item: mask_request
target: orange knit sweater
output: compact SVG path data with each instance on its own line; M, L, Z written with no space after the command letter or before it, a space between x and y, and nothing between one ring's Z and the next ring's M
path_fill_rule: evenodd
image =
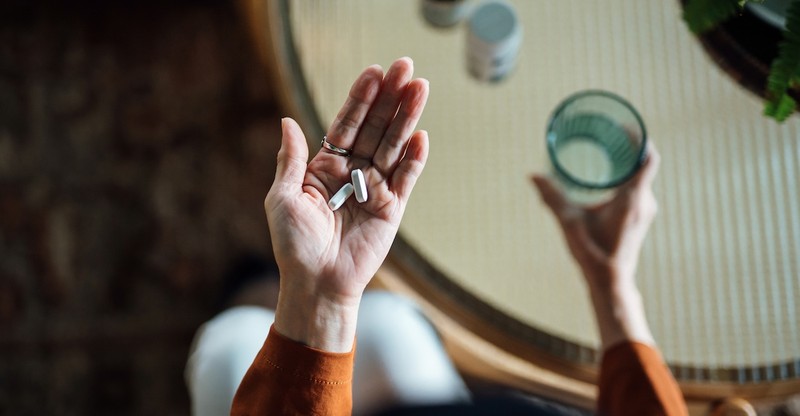
M303 416L326 415L350 415L352 407L352 381L354 353L330 353L311 348L291 340L271 329L267 340L245 376L235 396L231 415L291 415ZM656 349L642 343L626 342L611 347L603 356L599 381L599 392L597 414L604 416L629 415L687 415L686 405L679 389Z

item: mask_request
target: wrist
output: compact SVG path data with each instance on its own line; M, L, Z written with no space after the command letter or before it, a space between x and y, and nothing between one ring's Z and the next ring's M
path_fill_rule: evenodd
M302 290L282 285L275 314L274 329L284 336L313 348L330 352L352 352L356 329L360 299L331 296L319 292Z
M638 292L635 283L635 267L626 267L617 263L618 262L608 261L601 264L591 264L587 265L581 264L581 269L590 291L601 293L606 295L615 294L621 295L628 292Z
M647 322L641 294L632 278L615 280L617 284L609 285L590 286L589 290L601 338L603 351L620 342L633 341L654 345L655 343Z

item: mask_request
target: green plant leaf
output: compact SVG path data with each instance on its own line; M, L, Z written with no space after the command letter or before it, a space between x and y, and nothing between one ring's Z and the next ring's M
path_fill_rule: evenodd
M764 115L771 117L780 122L785 121L788 117L792 115L796 108L797 102L787 94L782 96L777 100L772 100L767 102L764 109Z
M787 21L783 39L779 46L778 56L773 60L767 82L767 102L763 113L781 122L788 118L796 109L797 103L788 93L790 88L795 87L800 83L800 1L794 0L787 12Z
M747 0L689 0L685 5L683 13L683 17L692 32L699 34L711 29L721 22L727 19L741 10Z

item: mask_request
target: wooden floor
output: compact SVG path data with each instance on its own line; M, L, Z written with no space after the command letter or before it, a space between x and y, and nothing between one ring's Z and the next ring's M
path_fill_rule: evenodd
M244 252L271 253L262 202L272 178L278 143L279 115L263 73L233 6L223 1L179 1L165 7L159 2L70 2L70 8L36 6L14 0L0 7L0 415L188 414L188 400L182 374L189 344L195 328L215 312L221 274L229 261Z

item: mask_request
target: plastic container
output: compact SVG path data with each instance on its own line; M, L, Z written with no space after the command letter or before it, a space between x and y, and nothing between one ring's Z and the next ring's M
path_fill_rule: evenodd
M467 65L470 74L481 81L496 81L505 77L515 68L522 39L522 28L517 13L510 4L504 1L487 1L476 7L469 20L466 45Z

